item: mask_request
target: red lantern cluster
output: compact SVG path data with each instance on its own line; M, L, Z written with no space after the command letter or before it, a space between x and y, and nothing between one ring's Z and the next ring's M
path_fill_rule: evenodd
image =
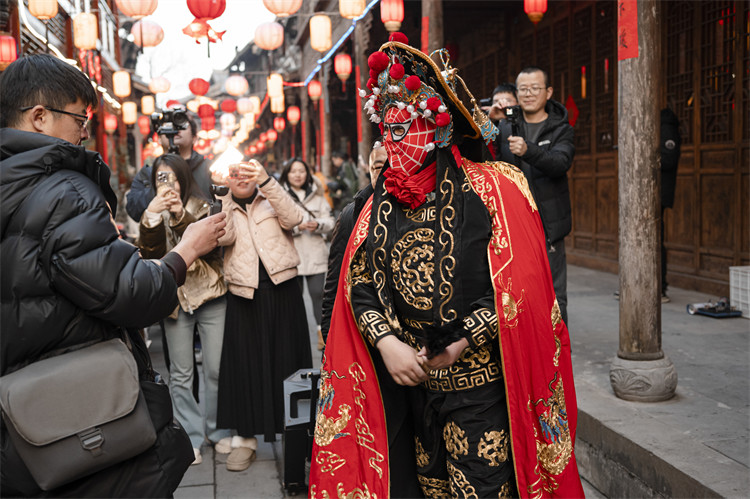
M198 107L198 111L197 111L199 118L214 117L215 115L215 111L213 107L211 105L207 104L203 104Z
M189 88L192 93L197 96L201 96L205 95L208 91L210 87L209 82L201 78L193 78L189 83Z
M312 80L308 85L308 94L310 98L313 102L317 102L322 94L322 87L321 83L317 80Z

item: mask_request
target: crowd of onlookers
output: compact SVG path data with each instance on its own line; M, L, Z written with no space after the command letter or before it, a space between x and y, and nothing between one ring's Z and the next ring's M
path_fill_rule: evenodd
M332 154L333 176L329 180L297 156L284 162L279 171L269 171L257 161L233 164L225 175L210 170L208 162L193 149L197 125L191 119L188 126L170 137L160 136L166 153L156 158L138 172L126 197L126 210L135 229L128 235L139 248L144 258L160 259L177 244L186 228L219 205L227 217L226 233L219 241L218 248L196 260L187 270L186 282L178 289L179 304L171 314L149 329L151 335L161 333L175 415L190 436L196 464L202 462L201 447L210 442L218 453L228 453L227 468L235 472L248 468L255 456L257 434L272 442L283 429L283 380L300 368L313 367L307 313L315 318L318 350L325 346L322 331L323 295L335 217L351 201L370 172L358 167L342 153ZM203 410L198 402L196 357L202 364L204 392ZM211 182L227 185L229 193L215 196ZM308 291L312 310L305 310L303 292Z

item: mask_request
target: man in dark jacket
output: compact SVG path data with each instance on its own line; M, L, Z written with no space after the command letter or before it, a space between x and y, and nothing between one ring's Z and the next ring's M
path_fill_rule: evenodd
M167 387L157 384L142 340L135 330L167 316L177 305L176 288L184 282L187 267L198 257L213 249L224 232L224 216L215 216L190 226L179 244L161 260L142 260L137 248L121 239L114 223L116 197L109 185L110 170L97 153L85 149L80 144L89 137L87 108L97 106L98 97L87 77L73 66L48 55L34 55L17 60L4 71L0 85L0 224L1 320L0 353L0 375L7 375L39 360L127 334L138 367L143 391L158 436L155 445L138 456L52 490L41 491L8 436L5 420L0 422L0 496L98 497L170 497L194 457L186 433L173 419ZM92 393L91 404L98 398Z
M500 122L500 133L497 144L500 151L500 159L520 167L526 176L542 220L547 244L547 252L553 279L554 288L563 319L567 324L567 274L564 238L572 229L571 210L567 173L571 167L575 151L573 128L569 125L566 110L561 104L551 99L553 92L546 72L540 68L528 67L520 72L516 80L517 94L523 114L518 118L519 136L512 135L511 124L506 120Z
M195 184L206 199L211 199L210 187L211 183L208 165L203 156L194 151L193 147L196 140L197 128L194 119L188 119L189 127L180 131L175 135L173 140L180 156L187 161L192 171ZM144 166L136 175L133 180L131 189L127 195L126 208L127 213L134 221L139 222L143 213L155 194L151 181L151 166ZM162 146L166 152L169 147L169 141L166 135L160 136Z

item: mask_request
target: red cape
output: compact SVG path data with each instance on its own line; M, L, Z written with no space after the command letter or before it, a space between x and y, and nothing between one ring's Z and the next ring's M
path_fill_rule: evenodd
M554 293L541 222L525 177L517 168L501 162L477 164L463 158L462 167L472 188L485 204L492 220L492 233L488 255L498 317L499 338L510 422L512 452L517 487L521 497L584 497L573 451L577 414L568 331L560 316ZM345 252L321 374L320 399L315 431L310 479L310 497L389 497L390 486L386 424L379 384L365 341L357 329L350 300L351 285L349 269L352 256L367 237L372 206L372 197L363 208Z

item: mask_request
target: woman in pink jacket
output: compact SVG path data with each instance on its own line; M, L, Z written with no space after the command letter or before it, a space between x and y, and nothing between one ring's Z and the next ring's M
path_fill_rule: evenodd
M224 344L219 385L218 427L235 429L239 435L222 443L230 453L227 460L227 470L244 471L255 457L256 435L263 434L265 441L275 441L275 434L283 432L284 417L283 380L299 369L310 367L312 363L303 298L295 278L300 260L292 240L291 229L303 221L304 211L257 161L232 166L228 183L231 192L222 199L223 211L227 213L226 233L218 243L225 247L224 271L228 289Z

